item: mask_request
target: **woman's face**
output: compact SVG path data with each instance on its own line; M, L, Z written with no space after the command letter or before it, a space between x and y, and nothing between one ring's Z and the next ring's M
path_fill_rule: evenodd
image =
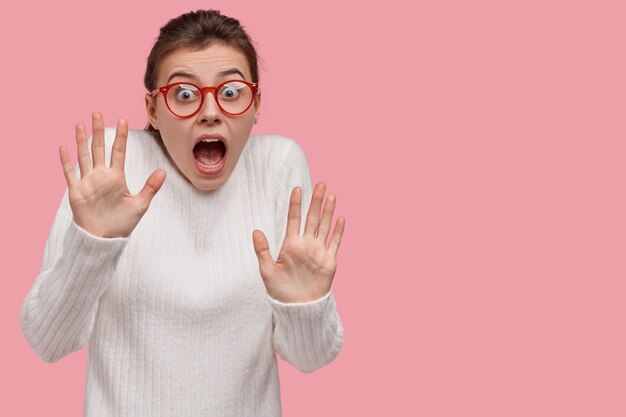
M242 115L230 116L222 113L215 100L215 96L209 92L205 92L204 102L198 113L188 118L178 118L167 109L162 92L154 97L146 95L146 107L149 119L154 127L159 130L165 146L171 158L182 173L196 188L203 190L214 190L223 185L232 172L249 137L252 128L260 109L260 96L256 97L252 105ZM228 45L215 44L202 49L179 48L163 60L158 67L157 88L177 82L189 82L199 87L216 86L229 80L242 80L252 82L249 66L246 57L236 49ZM223 140L223 146L213 138L205 138L204 143L200 143L202 135L216 135L219 140Z

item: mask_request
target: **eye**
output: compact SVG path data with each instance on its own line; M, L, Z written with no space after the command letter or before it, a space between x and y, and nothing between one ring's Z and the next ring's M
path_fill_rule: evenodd
M182 102L186 102L193 101L199 98L199 93L198 89L191 85L181 84L174 87L174 92L176 100Z
M220 97L226 100L237 100L245 89L249 87L245 84L240 82L231 82L224 85L219 92Z

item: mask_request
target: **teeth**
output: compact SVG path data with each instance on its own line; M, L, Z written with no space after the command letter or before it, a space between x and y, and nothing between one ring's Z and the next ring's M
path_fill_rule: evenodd
M202 142L216 142L220 140L213 138L206 138L208 139L203 139Z

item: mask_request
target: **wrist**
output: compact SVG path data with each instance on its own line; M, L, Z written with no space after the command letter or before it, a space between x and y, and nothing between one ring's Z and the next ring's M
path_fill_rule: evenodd
M82 224L74 218L73 221L77 228L84 232L92 237L102 239L121 239L126 238L131 234L124 234L117 232L112 232L104 230L100 230L92 225L86 225Z
M310 304L317 303L328 297L331 294L332 290L330 287L329 289L325 291L306 294L305 295L286 297L285 296L279 297L267 293L268 298L278 304Z

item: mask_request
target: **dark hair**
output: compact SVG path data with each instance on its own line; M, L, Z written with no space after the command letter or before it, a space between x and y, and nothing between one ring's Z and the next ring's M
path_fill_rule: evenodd
M160 29L160 33L148 57L144 81L144 85L149 92L157 88L156 84L160 64L165 58L176 50L183 47L189 47L193 49L200 49L216 43L234 47L244 54L249 64L253 83L259 83L258 64L258 57L252 40L238 20L220 14L219 10L199 10L189 12L172 19ZM148 123L144 130L151 132L162 143L161 134Z

